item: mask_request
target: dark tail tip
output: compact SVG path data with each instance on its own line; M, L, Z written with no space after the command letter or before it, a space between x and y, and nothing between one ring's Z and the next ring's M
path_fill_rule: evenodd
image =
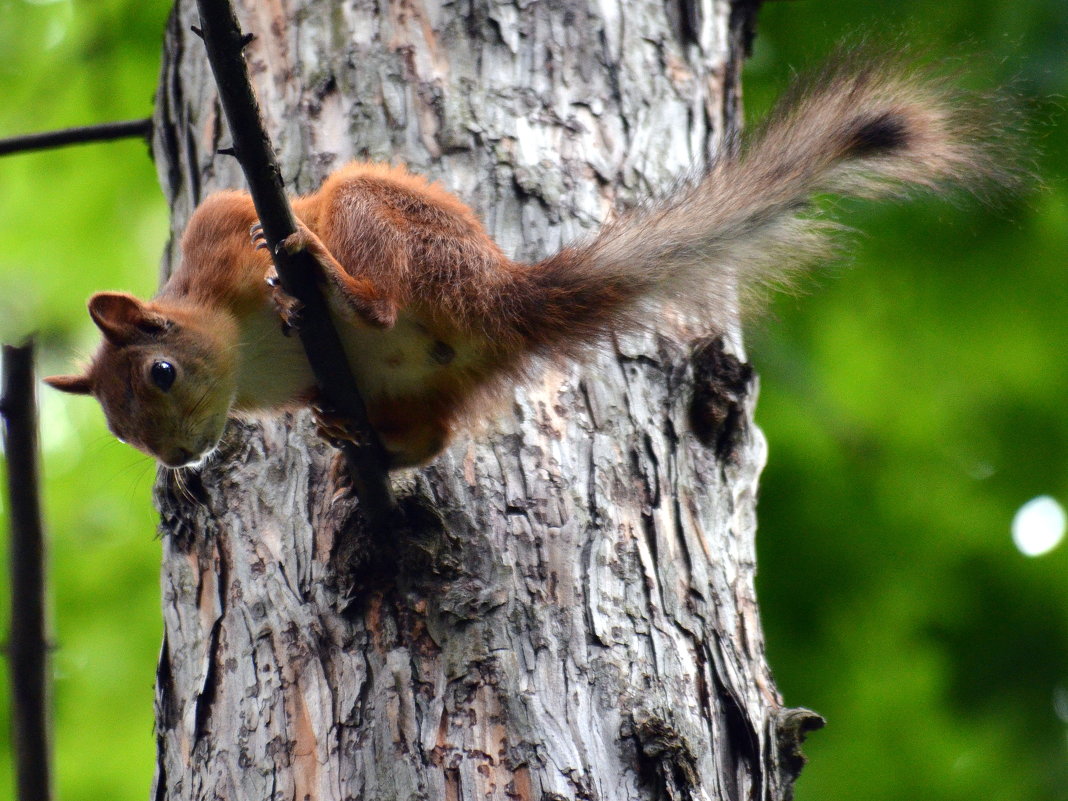
M888 154L905 148L909 145L910 132L906 120L898 113L887 111L877 115L854 119L846 132L845 154L850 157L858 158Z

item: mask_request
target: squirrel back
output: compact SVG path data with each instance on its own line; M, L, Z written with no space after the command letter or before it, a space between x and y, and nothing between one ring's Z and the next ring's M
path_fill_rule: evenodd
M831 255L836 227L821 217L813 199L822 194L895 198L920 190L938 192L959 187L979 194L991 183L1013 179L981 104L962 95L947 78L899 63L872 64L840 55L829 67L793 87L757 130L737 147L731 147L698 179L606 223L597 235L532 265L513 262L492 241L473 212L448 191L398 167L353 163L333 173L318 191L293 201L301 226L290 245L311 250L321 269L326 295L374 426L396 466L426 461L445 445L453 427L486 392L521 378L542 358L575 358L609 334L648 326L655 303L672 303L700 316L709 330L724 331L762 287L787 283L797 271ZM226 411L282 408L309 401L315 390L296 341L279 333L275 307L288 307L264 282L271 261L247 239L257 215L246 192L226 192L211 196L195 211L182 242L182 264L154 301L143 303L127 295L103 292L90 299L90 312L106 339L86 374L46 379L60 390L93 394L101 401L114 432L173 466L195 462L218 443Z

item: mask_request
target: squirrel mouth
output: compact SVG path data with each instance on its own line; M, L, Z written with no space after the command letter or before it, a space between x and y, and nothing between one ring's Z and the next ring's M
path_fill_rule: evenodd
M202 459L200 455L184 448L177 448L164 455L158 457L161 463L170 468L178 468L190 466Z

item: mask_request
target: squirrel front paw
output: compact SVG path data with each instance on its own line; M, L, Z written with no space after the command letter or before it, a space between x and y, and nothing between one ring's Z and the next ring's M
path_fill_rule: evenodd
M277 272L273 265L268 268L264 279L270 290L271 300L276 312L281 319L281 327L283 335L288 336L294 331L301 327L304 304L296 298L289 294L281 287Z

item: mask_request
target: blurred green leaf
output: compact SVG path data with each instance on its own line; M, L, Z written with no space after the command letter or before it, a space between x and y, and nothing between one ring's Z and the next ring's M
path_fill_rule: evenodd
M54 652L57 784L60 797L105 801L145 798L154 766L153 709L154 666L161 635L158 586L159 552L150 494L155 465L109 436L93 401L41 391L45 511L50 541L56 648ZM87 357L96 339L83 305L90 292L109 287L151 294L168 226L166 209L144 141L125 141L3 157L0 168L0 340L14 342L33 330L39 338L41 372L70 371L74 359ZM0 0L0 98L0 137L151 115L167 2ZM6 663L0 672L0 798L13 791ZM7 598L4 591L0 611L6 630Z
M844 1L767 4L762 10L754 58L744 78L750 113L768 107L790 67L816 63L840 38L903 29L903 40L955 58L990 87L1012 83L1032 127L1019 146L1032 155L1044 186L986 208L967 201L950 206L931 201L891 209L844 204L840 218L862 232L848 270L835 270L810 297L778 299L768 320L750 331L751 355L763 377L758 418L770 441L770 460L760 488L759 587L770 659L787 704L816 708L829 722L805 747L811 759L797 786L797 801L824 798L864 800L1068 799L1067 721L1058 717L1053 701L1068 685L1068 546L1030 560L1013 549L1009 527L1019 505L1043 493L1068 503L1068 347L1066 261L1068 143L1061 100L1068 85L1063 55L1068 26L1063 4L1052 2L900 2L888 22L885 5Z

